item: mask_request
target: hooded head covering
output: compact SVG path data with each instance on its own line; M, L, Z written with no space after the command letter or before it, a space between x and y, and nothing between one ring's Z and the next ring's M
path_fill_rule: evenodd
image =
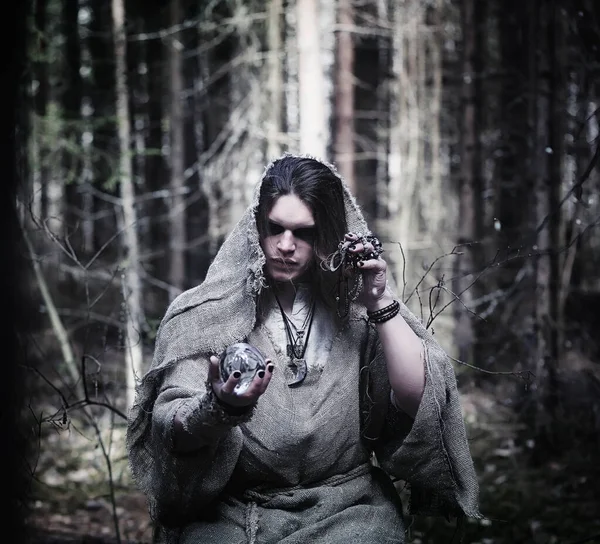
M262 178L255 188L252 201L230 234L223 243L209 268L205 279L201 284L182 293L171 302L160 324L157 334L153 359L150 368L137 386L135 404L130 408L127 441L134 478L144 478L152 461L150 451L143 446L149 438L153 404L160 386L162 373L178 361L197 356L220 353L229 345L243 341L253 329L256 323L258 297L267 284L263 269L266 261L260 242L256 219L261 185L275 160L265 167ZM366 235L371 234L358 204L334 166L309 155L299 157L317 160L329 168L342 183L347 226L349 232L360 232ZM287 153L278 159L300 156Z
M231 344L244 341L256 325L258 297L267 284L263 271L266 259L261 247L256 220L261 185L274 161L266 167L261 180L255 188L252 201L231 233L223 243L208 270L205 280L199 285L179 295L169 306L158 330L154 355L150 368L137 386L135 402L130 411L127 433L127 448L133 477L142 489L149 489L148 479L153 477L156 453L151 445L151 433L152 410L161 385L163 372L181 360L219 353ZM438 370L428 372L428 376L439 378L435 394L450 400L447 408L440 408L437 398L425 399L420 410L431 409L440 426L422 425L424 433L432 436L432 448L439 448L450 465L450 472L457 475L449 486L452 497L443 502L460 505L460 510L470 515L479 516L477 505L477 485L465 433L452 366L445 354L419 320L401 302L401 315L425 344L429 353L428 365ZM342 183L347 226L348 231L371 235L359 206L334 166L322 161L318 161L329 167ZM436 486L427 470L422 467L427 463L420 463L421 468L414 470L410 469L419 488L431 489ZM408 456L419 455L419 449L429 437L418 435L415 445ZM383 454L390 458L390 464L404 464L403 456ZM388 275L388 288L394 293L393 281ZM303 155L300 157L319 160L311 156ZM289 156L299 157L286 153L279 160Z

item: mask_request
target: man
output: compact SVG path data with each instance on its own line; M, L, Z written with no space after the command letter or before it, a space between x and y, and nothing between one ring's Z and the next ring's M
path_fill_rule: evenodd
M140 386L128 429L129 456L133 475L148 496L151 516L166 528L165 539L182 542L254 542L296 544L307 542L404 542L401 504L390 477L406 479L412 488L411 509L417 513L479 516L476 479L465 436L453 369L445 354L422 325L395 296L388 281L379 241L371 234L352 196L333 168L313 158L286 155L268 166L252 203L218 253L203 284L184 293L171 304L159 329L153 364ZM244 393L235 388L242 376L235 372L224 381L219 371L219 354L236 342L247 342L265 356L266 368L258 372Z

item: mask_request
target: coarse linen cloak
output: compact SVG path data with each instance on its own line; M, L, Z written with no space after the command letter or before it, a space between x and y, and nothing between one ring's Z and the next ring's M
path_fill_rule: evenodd
M277 365L284 360L257 319L257 299L267 285L262 271L265 263L255 219L261 183L255 189L253 201L219 250L202 284L179 295L169 306L158 330L152 365L137 386L135 401L128 416L127 445L130 468L135 482L146 495L150 514L167 542L200 542L299 543L310 542L404 542L399 501L389 478L404 480L410 488L410 514L481 517L478 505L478 483L466 435L454 370L450 359L419 319L402 302L400 313L425 346L425 390L414 422L392 405L385 361L375 327L368 322L365 307L353 302L348 322L340 328L331 348L331 356L321 376L311 376L292 393ZM219 353L234 342L249 341L276 362L276 370L267 391L248 415L230 416L220 408L206 382L209 355ZM174 413L178 413L186 429L206 437L197 451L183 454L174 451L172 438ZM348 231L370 234L364 215L342 179ZM337 176L334 166L325 163Z

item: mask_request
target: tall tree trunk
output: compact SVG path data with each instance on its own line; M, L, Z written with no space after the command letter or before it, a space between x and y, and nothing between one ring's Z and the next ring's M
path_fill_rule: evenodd
M35 24L37 35L37 48L38 60L35 64L35 73L38 83L38 88L35 98L35 109L38 122L37 126L43 125L50 96L50 86L48 74L48 65L47 6L47 0L37 0L35 14ZM40 203L36 207L39 211L40 218L43 222L48 216L48 186L50 182L50 172L47 149L40 140L41 135L37 134L38 143L39 185L34 194L34 199Z
M228 205L226 225L231 226L237 222L250 202L255 184L261 177L265 157L262 138L258 138L255 127L264 125L265 119L265 96L262 84L265 79L263 63L257 61L262 47L261 41L254 25L239 25L237 29L237 42L234 49L234 55L243 59L238 71L229 81L230 101L230 115L227 123L229 134L223 148L222 177L226 171L230 186L226 191L230 197ZM234 17L241 20L254 12L249 11L253 6L238 0L235 5Z
M356 188L354 156L354 84L353 80L354 48L350 28L352 27L354 18L353 13L352 0L339 0L338 5L338 21L341 29L338 33L335 103L335 161L340 173L345 179L352 193L356 195Z
M323 95L322 99L324 116L323 123L325 130L324 142L325 148L325 157L331 159L334 155L332 131L334 124L336 61L336 44L337 40L336 33L331 30L335 28L337 20L337 2L326 2L318 0L318 11L319 55L321 72L323 77Z
M325 110L325 87L323 70L321 65L320 32L319 25L315 23L319 20L318 0L297 0L296 14L297 18L298 75L299 89L300 134L299 151L325 159L327 148L327 132Z
M389 37L381 34L378 38L378 72L380 80L377 90L377 114L378 118L377 135L377 156L375 202L375 214L379 221L377 229L385 231L387 215L388 185L388 159L390 151L390 140L389 136L390 126L390 99L392 43L391 37L393 33L389 32ZM377 0L377 15L380 22L380 27L388 26L390 22L388 0Z
M394 275L397 279L402 298L406 300L406 292L409 281L405 274L406 266L406 241L401 231L398 218L400 210L402 186L404 179L405 158L404 133L406 129L405 118L407 109L405 103L408 86L404 64L405 29L408 25L405 18L406 14L397 3L391 3L389 16L391 24L391 73L389 95L389 154L387 162L387 172L388 182L385 214L388 218L386 238L399 243L400 255L394 258L395 254L390 254L388 258Z
M81 132L78 127L81 119L82 97L82 80L80 72L81 64L81 49L79 31L79 0L63 0L63 17L65 41L65 63L64 90L62 100L65 122L65 132L64 136L67 144L63 159L63 180L65 184L66 207L65 216L66 230L65 234L70 237L73 232L78 232L81 215L82 203L81 195L79 194L82 152L81 147Z
M405 108L403 102L403 94L402 89L406 87L406 80L404 68L404 20L399 6L392 4L390 16L392 24L392 57L391 66L392 76L390 84L390 117L389 140L390 154L388 162L388 172L389 180L387 204L387 215L391 217L395 216L399 210L400 204L400 190L403 172L403 142L402 133Z
M476 68L481 65L477 58L479 51L477 35L481 33L482 20L477 15L478 6L475 0L463 0L462 7L463 51L462 68L462 103L463 107L461 129L461 165L458 221L459 243L465 245L461 248L463 255L456 260L456 268L453 288L455 295L460 297L462 303L455 303L456 334L455 339L460 359L474 364L474 348L476 341L475 330L476 326L471 315L467 309L471 309L474 298L479 286L475 284L471 285L475 279L480 264L477 259L481 233L482 199L480 132L479 114L480 110L478 102L481 98L481 74Z
M298 30L297 26L298 14L298 9L287 9L285 12L285 29L284 34L285 66L285 103L284 107L285 111L285 120L284 131L288 136L287 148L291 150L298 150L300 137L300 111L299 88L299 63Z
M82 247L83 253L91 256L94 252L95 222L93 184L94 180L93 165L94 152L93 148L94 118L93 103L91 97L91 76L93 72L91 62L91 54L88 40L80 39L82 83L81 122L81 143L82 149L81 176L80 183L82 187L81 198L82 226L81 224ZM88 17L81 19L81 35L90 34L90 6L88 2L83 2Z
M282 0L270 0L269 4L268 23L268 38L269 60L268 86L270 99L267 113L268 117L267 130L267 159L270 161L280 155L281 113L282 115L282 79L281 58L282 54L281 39L281 30Z
M148 100L146 105L147 125L145 146L146 152L144 178L146 190L151 193L165 190L167 185L165 162L163 155L163 98L165 94L165 81L164 56L165 48L163 40L154 39L146 41L145 48L146 75ZM149 273L162 282L168 282L168 230L165 226L168 214L165 198L151 198L145 206L145 216L152 218L149 222L144 245L151 253L146 265ZM167 292L161 289L149 289L146 297L148 313L154 317L163 314L169 299ZM148 33L158 32L161 26L161 10L146 10L145 15L145 28Z
M563 357L564 339L564 316L560 309L560 281L566 253L560 253L555 248L562 248L566 242L563 235L564 209L559 206L563 191L565 146L567 91L568 81L566 75L565 19L560 11L560 0L549 0L549 17L546 33L549 67L549 83L550 87L548 128L549 136L549 148L552 152L548 153L549 167L549 205L551 212L558 211L554 219L550 224L550 246L554 249L550 254L551 279L550 283L551 305L551 315L554 326L550 350L552 363L549 369L549 394L547 399L548 405L559 406L560 401L557 382L557 373Z
M421 146L419 120L419 96L422 90L417 89L419 80L417 71L418 63L416 58L418 54L416 34L417 28L422 25L421 8L415 0L411 0L403 6L392 4L390 16L392 23L392 71L393 77L390 87L390 154L388 164L388 173L389 177L387 211L389 218L389 238L400 245L402 251L394 255L390 253L388 257L393 260L393 268L395 275L402 284L402 291L410 283L416 284L418 280L413 273L417 273L416 267L411 267L410 242L418 240L419 195L417 194L418 158ZM416 311L421 312L422 308L412 307ZM425 189L422 184L419 190Z
M145 135L147 131L146 92L145 86L146 82L147 66L145 56L145 49L149 40L129 39L137 30L144 28L144 19L140 16L138 11L133 6L128 13L127 30L128 34L127 57L127 72L130 76L128 80L129 106L132 152L132 176L134 187L138 188L140 193L145 192L145 182L146 140ZM146 240L147 224L143 210L145 206L141 204L138 208L139 217L143 218L140 222L138 230L138 240L141 254L146 254L144 244ZM128 10L127 4L124 9Z
M558 207L562 178L562 122L564 105L559 98L562 94L559 60L561 52L557 50L557 31L561 31L557 23L559 17L555 0L539 0L538 39L532 43L539 44L536 93L537 111L536 182L535 187L536 209L536 225L546 224L537 233L536 250L539 254L536 264L536 318L535 383L533 387L534 397L536 435L544 441L543 447L557 446L556 435L558 393L556 380L559 351L557 326L559 322L558 309L559 265L558 257L560 220L563 211Z
M171 193L169 212L169 271L168 282L172 288L170 295L171 300L184 289L185 285L186 226L186 206L184 190L186 185L184 177L185 165L184 142L184 127L182 95L183 91L183 71L182 52L183 46L177 33L173 33L169 45L170 85L170 96L171 112L170 127L171 143L170 147L171 167L170 187ZM181 13L180 0L171 0L170 21L171 27L181 24Z
M194 103L196 159L200 166L202 159L202 155L207 147L207 137L214 131L208 130L207 121L211 115L204 111L208 90L205 83L209 80L209 56L205 53L198 55L197 79L195 84ZM215 256L219 246L220 237L219 202L218 181L214 175L214 170L209 166L199 170L199 187L206 201L207 211L207 229L208 241L207 246L210 261ZM202 35L199 35L199 42L202 42Z
M441 124L443 80L443 49L444 45L443 16L444 0L436 0L433 10L432 21L432 30L430 39L432 84L431 101L431 128L430 135L431 157L431 184L432 210L439 210L443 208L443 196L444 192L442 174L442 132ZM442 227L441 214L434 212L427 218L434 232L438 232Z
M92 16L89 26L88 45L92 72L90 85L88 90L95 123L92 131L93 147L93 154L91 161L94 188L103 192L116 192L108 183L113 177L115 169L112 160L118 153L118 148L115 122L116 94L115 71L114 67L115 57L112 32L111 5L104 0L89 0ZM94 252L104 247L109 241L116 227L114 217L113 205L96 196L93 200L95 221L94 238Z
M131 148L131 132L129 110L126 55L127 53L124 4L122 0L112 0L112 6L116 68L117 121L119 145L119 175L122 209L123 247L126 253L126 265L123 288L126 308L126 349L125 353L127 386L127 406L130 407L134 401L136 381L143 373L143 358L141 334L142 310L142 296L139 269L139 250L137 234L137 222L135 202L135 195L132 177Z
M517 362L510 370L531 370L532 347L535 343L533 317L535 311L532 293L535 287L534 262L516 258L528 254L532 225L535 221L535 202L534 187L537 167L534 163L536 145L535 132L536 123L536 27L537 15L533 3L524 3L517 0L506 0L492 5L497 25L500 57L499 70L502 75L498 87L498 137L495 150L492 192L494 196L494 242L498 252L497 259L502 263L495 277L498 291L512 294L499 296L493 317L501 321L487 339L504 346L504 352L511 352ZM497 367L503 364L496 349L486 357ZM515 334L503 335L498 333L503 329L515 330Z

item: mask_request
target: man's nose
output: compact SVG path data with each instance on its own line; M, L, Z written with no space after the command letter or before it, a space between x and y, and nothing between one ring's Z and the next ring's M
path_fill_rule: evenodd
M277 246L280 251L285 252L290 252L295 250L295 240L293 234L288 229L281 234L279 238Z

